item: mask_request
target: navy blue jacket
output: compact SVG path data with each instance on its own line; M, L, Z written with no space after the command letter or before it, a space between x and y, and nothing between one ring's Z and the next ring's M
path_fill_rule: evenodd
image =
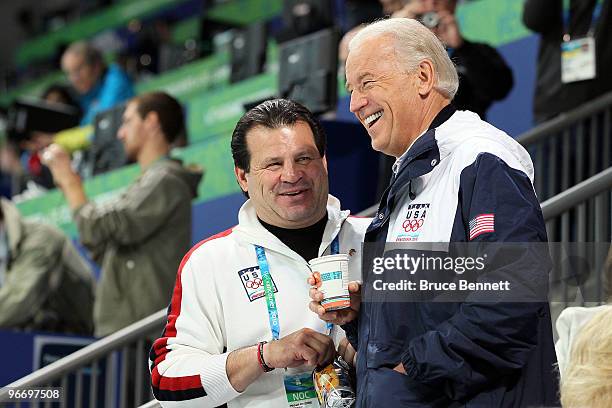
M451 303L370 301L364 298L357 321L344 326L350 341L357 350L357 406L387 408L421 406L517 407L558 405L558 385L553 366L556 361L548 302L460 302ZM440 112L430 127L400 159L399 167L382 199L378 212L366 235L366 244L374 242L507 242L547 242L545 226L538 201L532 186L533 168L528 153L510 137L481 120L471 112L454 110L450 105ZM524 272L526 279L548 282L549 258L533 256L528 250L505 265L512 270ZM494 215L494 226L479 232L470 227L470 221L483 214ZM406 370L406 376L392 369L401 362ZM364 288L371 283L371 274L364 273Z

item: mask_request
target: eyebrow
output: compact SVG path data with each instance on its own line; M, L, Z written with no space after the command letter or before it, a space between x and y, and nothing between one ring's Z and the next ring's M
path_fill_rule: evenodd
M292 157L294 158L299 157L305 155L315 155L315 156L319 155L319 150L315 147L309 147L295 153ZM273 162L279 161L283 161L285 157L279 156L270 156L272 157L267 157L263 159L262 159L261 163L263 164L267 164Z
M297 152L294 157L297 157L305 155L318 155L319 153L318 148L314 147L308 147L304 149Z

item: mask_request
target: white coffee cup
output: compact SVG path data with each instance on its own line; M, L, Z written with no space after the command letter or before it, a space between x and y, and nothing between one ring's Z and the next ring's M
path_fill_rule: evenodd
M348 264L349 256L345 254L338 254L336 255L329 255L316 258L309 261L311 269L314 273L316 284L319 290L323 293L324 297L320 304L328 311L338 310L350 307L350 298L348 288Z

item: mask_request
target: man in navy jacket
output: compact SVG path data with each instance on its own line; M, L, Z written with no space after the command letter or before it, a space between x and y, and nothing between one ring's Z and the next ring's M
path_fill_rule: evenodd
M489 248L497 243L523 243L523 249L511 257L502 258L499 247L493 248L492 257L498 264L486 279L513 276L515 282L527 282L544 289L544 293L517 299L500 298L485 302L470 297L454 302L395 301L383 294L370 299L373 276L364 269L364 301L360 303L359 284L351 283L352 307L348 310L325 313L320 305L321 293L312 288L310 308L324 319L342 325L352 346L357 352L357 407L441 406L510 407L557 405L557 381L553 366L556 360L552 338L551 318L546 296L550 260L533 249L546 244L547 238L542 213L533 188L533 166L527 152L509 136L480 119L474 112L456 110L451 103L458 87L457 72L439 40L415 19L392 19L377 22L362 30L350 43L346 66L347 88L351 95L351 110L368 131L374 149L396 157L392 179L365 237L366 244L380 242L408 243L423 242L462 243Z

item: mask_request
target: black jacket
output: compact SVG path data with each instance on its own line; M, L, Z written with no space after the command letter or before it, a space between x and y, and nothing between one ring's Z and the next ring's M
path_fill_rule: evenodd
M535 121L539 123L552 118L559 114L573 109L588 101L612 90L612 11L612 1L605 0L594 33L596 45L596 78L562 85L561 78L561 45L563 33L562 12L562 0L525 0L523 15L523 22L530 29L541 35L538 59L537 76L534 100L534 113ZM570 5L569 35L574 38L584 36L588 31L591 23L592 13L597 0L571 0Z
M486 113L492 102L504 99L513 88L513 76L512 71L498 51L486 44L472 42L465 40L460 48L451 50L449 54L452 60L456 65L459 76L459 88L452 103L460 110L467 110L477 113L482 119L486 119Z

